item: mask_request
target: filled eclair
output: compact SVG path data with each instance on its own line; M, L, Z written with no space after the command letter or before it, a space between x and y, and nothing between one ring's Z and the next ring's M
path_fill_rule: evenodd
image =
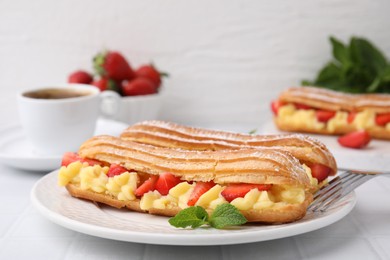
M390 140L390 94L348 94L320 88L310 87L292 87L282 92L277 100L272 102L271 106L274 113L274 122L279 129L285 131L313 133L317 134L340 135L349 133L360 130L366 130L372 138Z
M136 211L167 216L173 216L181 210L193 205L203 207L210 213L219 205L225 203L231 203L244 215L249 222L278 223L292 222L302 218L312 200L311 190L312 186L307 170L291 153L278 149L265 147L256 149L246 148L233 150L203 151L195 151L167 148L138 143L110 136L99 136L91 138L81 145L78 153L65 156L58 177L59 185L65 186L72 196L119 208L125 208Z
M317 189L327 181L328 176L336 174L337 170L336 161L325 145L315 139L299 134L273 135L254 135L204 129L186 126L170 122L158 121L146 121L131 126L124 130L120 136L122 139L142 143L163 147L202 151L213 150L255 148L271 147L275 149L280 149L289 152L303 164L310 168L310 173L315 179L311 178L312 182L317 184Z

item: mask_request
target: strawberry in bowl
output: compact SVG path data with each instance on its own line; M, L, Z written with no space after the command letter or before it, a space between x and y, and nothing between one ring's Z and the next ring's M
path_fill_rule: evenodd
M70 74L68 78L68 82L73 83L90 84L96 87L101 91L115 91L121 98L118 107L118 111L113 119L119 120L129 124L133 124L140 121L158 119L158 115L161 105L161 93L163 79L169 75L158 70L154 64L143 64L135 69L123 54L117 51L109 50L97 53L93 59L93 64L94 74L84 70L78 70Z

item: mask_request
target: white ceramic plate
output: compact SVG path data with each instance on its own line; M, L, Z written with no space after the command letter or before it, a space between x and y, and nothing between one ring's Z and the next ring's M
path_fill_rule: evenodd
M74 198L69 195L64 187L57 187L57 177L58 171L54 171L40 179L32 189L31 198L34 206L48 219L64 227L80 232L99 237L117 240L150 244L173 245L216 245L237 244L269 240L291 236L308 232L327 226L339 220L348 214L353 208L356 202L356 198L354 193L339 201L330 209L322 213L308 212L304 218L294 223L279 225L270 225L250 224L225 230L219 230L211 228L187 229L178 229L169 225L167 217L157 216L125 210L120 210L104 206L99 206L91 202Z
M319 135L304 133L319 140L325 144L335 157L339 168L356 169L364 170L381 171L385 169L390 169L390 141L372 140L366 149L354 149L342 147L337 141L337 136ZM289 133L278 130L272 121L269 121L262 126L259 130L259 134L284 134Z
M35 153L31 145L25 137L22 127L19 125L10 125L0 129L0 163L19 169L37 171L50 171L58 168L61 162L61 156L40 155ZM126 124L106 119L98 119L95 135L102 134L119 135L127 126Z

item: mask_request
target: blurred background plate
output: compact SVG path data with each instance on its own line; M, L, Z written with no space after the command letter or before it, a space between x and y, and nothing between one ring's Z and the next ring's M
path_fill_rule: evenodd
M354 149L342 147L337 141L337 136L333 136L309 134L304 134L319 140L325 144L335 157L339 168L359 169L364 170L382 171L390 168L390 141L375 140L373 139L367 147L362 149ZM277 129L272 120L265 123L259 130L259 134L286 134L290 132L281 131Z

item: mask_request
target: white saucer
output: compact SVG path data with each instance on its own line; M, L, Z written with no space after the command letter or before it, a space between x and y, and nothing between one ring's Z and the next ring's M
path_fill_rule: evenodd
M0 128L0 163L23 170L42 171L48 171L59 168L61 161L61 156L51 156L41 155L34 153L33 148L25 136L22 127L19 125L12 125ZM95 135L106 134L117 136L127 127L127 124L106 119L98 119Z
M309 134L304 134L319 140L325 144L335 157L339 168L355 169L377 171L383 171L390 168L390 141L372 140L370 143L365 149L354 149L342 147L337 141L337 136L333 136ZM260 130L260 134L287 134L287 132L280 131L274 125L273 121L269 121L262 126Z

